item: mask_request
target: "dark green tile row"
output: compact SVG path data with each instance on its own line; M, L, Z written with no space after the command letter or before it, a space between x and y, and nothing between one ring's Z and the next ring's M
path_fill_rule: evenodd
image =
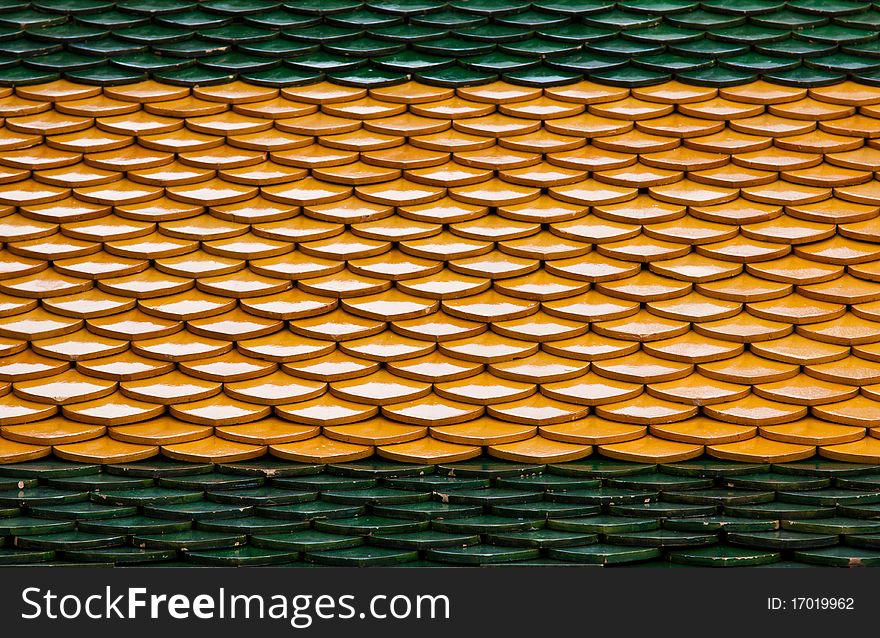
M374 86L398 83L411 77L428 83L455 86L503 79L526 85L551 86L587 78L614 85L641 86L673 79L704 85L727 86L761 78L789 85L818 86L849 78L872 84L880 83L880 8L877 3L842 0L718 0L706 2L683 0L538 0L532 3L514 0L294 0L149 0L145 2L90 0L35 1L4 0L0 5L0 83L38 83L62 76L75 81L103 84L134 82L149 77L180 84L213 84L239 78L262 85L297 85L327 77L343 84Z
M525 465L486 458L435 467L374 460L325 466L288 463L269 459L216 465L179 463L163 460L105 466L79 464L50 459L0 467L0 564L111 565L453 566L458 565L682 565L701 566L830 565L843 566L880 564L880 467L816 460L771 465L731 463L706 458L660 466L594 459L551 465Z

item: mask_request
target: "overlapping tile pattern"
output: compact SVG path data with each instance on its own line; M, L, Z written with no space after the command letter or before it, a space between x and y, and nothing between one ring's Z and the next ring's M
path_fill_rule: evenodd
M672 79L709 86L733 86L759 79L799 86L822 86L849 78L878 83L880 14L875 3L849 0L619 0L395 0L205 0L59 0L5 0L0 6L0 81L9 84L37 83L61 78L109 86L151 78L186 85L218 84L238 78L261 85L284 86L314 82L326 77L354 86L390 85L412 78L435 85L464 86L500 79L531 86L551 86L587 79L630 87L661 83Z
M214 465L155 460L105 466L39 460L0 468L0 564L180 565L401 566L553 565L618 566L869 566L880 564L880 466L818 460L767 465L705 460L656 465L593 459L546 465L526 465L487 458L432 467L373 460L328 465L293 464L270 459Z
M880 90L848 82L809 90L760 82L718 90L676 83L631 90L588 83L543 89L498 83L454 90L414 83L368 90L326 83L277 90L238 83L192 89L149 81L105 89L60 81L6 90L0 101L0 206L0 347L0 461L14 463L49 455L82 462L128 462L161 454L178 460L220 462L271 456L298 462L344 462L373 456L413 463L449 463L482 455L519 462L564 462L593 455L639 462L676 462L707 454L720 460L783 462L820 456L843 461L880 463L880 314L878 146Z

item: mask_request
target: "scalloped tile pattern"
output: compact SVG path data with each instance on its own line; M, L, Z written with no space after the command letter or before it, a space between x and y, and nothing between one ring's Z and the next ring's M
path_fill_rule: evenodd
M731 88L697 88L676 82L632 90L588 83L543 89L501 82L453 90L417 83L369 90L325 82L280 90L237 82L193 89L150 81L104 89L63 81L7 89L0 102L0 242L0 461L23 462L51 454L70 461L110 464L162 457L191 462L234 462L266 456L307 463L348 462L373 456L421 465L457 462L483 455L519 463L563 463L597 455L625 462L679 462L702 456L741 462L791 462L819 455L837 461L880 463L880 351L879 188L880 92L847 82L811 90L755 82Z
M194 464L160 458L107 464L76 464L50 459L0 466L0 565L61 565L370 566L656 566L874 566L880 563L879 466L818 460L768 464L705 459L666 463L630 463L598 458L543 465L482 457L436 465L414 465L378 459L325 464L295 464L273 459Z
M587 79L628 87L655 85L672 79L704 86L733 86L761 79L788 86L824 86L849 78L872 86L880 82L877 38L880 16L874 3L846 0L825 3L817 0L682 1L640 0L561 0L511 1L431 0L412 2L345 0L283 2L279 0L150 0L146 2L83 0L57 2L9 0L0 5L0 83L33 84L60 78L101 85L123 84L151 78L183 85L205 86L240 79L262 86L292 86L328 78L353 86L381 87L413 79L440 86L463 86L502 80L529 86L557 86Z

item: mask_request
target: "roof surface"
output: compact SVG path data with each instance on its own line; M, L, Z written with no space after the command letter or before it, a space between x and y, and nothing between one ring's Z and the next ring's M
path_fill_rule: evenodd
M420 81L443 86L467 86L502 78L520 84L542 86L564 84L583 78L628 87L656 84L673 78L704 86L732 86L762 78L793 86L822 86L851 77L872 85L880 81L879 11L872 2L805 0L716 0L702 3L690 0L538 0L420 0L410 1L310 0L290 2L271 0L156 0L140 1L70 0L33 2L5 0L0 8L0 83L37 83L63 76L73 80L101 84L132 82L149 76L172 83L206 85L242 78L262 85L285 86L315 82L326 75L349 85L374 86L403 82L411 73Z
M546 465L527 465L489 459L435 466L365 461L324 466L262 460L217 465L152 461L104 466L40 460L0 468L0 543L0 565L286 565L294 567L399 565L405 567L504 565L527 566L757 566L780 567L877 565L880 561L878 507L880 493L877 466L825 461L776 464L748 464L706 460L661 465L626 463L598 459Z
M328 563L665 560L710 564L877 561L873 522L880 449L880 106L877 8L858 2L361 2L5 2L0 9L0 139L0 465L0 543L0 560L286 562ZM287 521L290 542L260 540L271 521Z
M3 177L3 318L2 458L10 461L49 454L91 462L140 459L159 454L196 461L254 458L267 453L297 461L353 460L374 454L401 461L444 462L487 454L521 462L564 461L599 454L634 461L677 461L708 454L720 459L784 461L821 455L838 460L880 459L880 440L873 437L880 381L877 262L880 195L876 181L879 89L842 85L808 90L757 83L720 90L673 84L633 90L584 84L545 90L498 83L457 90L414 84L370 91L327 84L277 90L238 84L191 89L149 82L104 89L60 82L17 88L0 103Z

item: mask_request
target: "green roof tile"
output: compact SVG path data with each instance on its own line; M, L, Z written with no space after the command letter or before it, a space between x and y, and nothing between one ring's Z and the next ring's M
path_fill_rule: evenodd
M435 468L378 460L336 465L332 469L293 463L287 477L266 477L277 460L223 465L224 473L181 474L175 464L155 462L114 467L114 473L92 467L50 460L6 466L6 496L29 508L6 507L0 515L0 537L6 540L0 559L5 564L59 560L67 564L98 564L283 565L379 566L428 560L430 565L640 564L652 559L692 566L761 565L776 562L783 555L802 564L849 565L851 560L874 565L880 545L880 482L873 468L821 460L773 465L744 464L708 459L654 466L598 458L543 466L482 459ZM50 484L35 484L37 475Z
M0 55L10 56L9 65L26 57L44 56L33 63L42 70L67 74L70 79L97 84L126 84L147 76L181 85L208 85L236 77L261 86L297 86L301 80L258 58L283 58L309 70L329 72L331 79L350 86L382 87L413 78L443 86L473 85L496 79L479 73L498 73L507 81L528 86L550 87L579 81L585 73L594 81L637 88L672 77L690 83L720 86L748 80L748 76L715 77L705 72L717 61L732 58L727 68L754 74L769 81L796 86L822 86L840 74L869 72L874 65L835 55L843 53L858 57L880 55L877 33L880 11L868 3L761 0L696 2L689 0L611 2L607 0L544 0L532 3L509 0L479 0L366 3L356 0L308 0L287 4L273 0L249 3L242 0L174 2L170 0L111 3L104 0L65 0L61 4L44 1L29 5L15 1L0 16ZM53 79L14 66L0 69L0 83L29 84ZM181 73L155 56L195 58L203 64ZM127 73L116 71L78 56L112 57ZM532 70L517 58L544 59L554 70ZM602 58L611 57L623 64L638 59L641 65L620 72ZM462 57L471 73L444 71ZM809 71L788 64L821 58ZM366 72L357 68L370 60Z

